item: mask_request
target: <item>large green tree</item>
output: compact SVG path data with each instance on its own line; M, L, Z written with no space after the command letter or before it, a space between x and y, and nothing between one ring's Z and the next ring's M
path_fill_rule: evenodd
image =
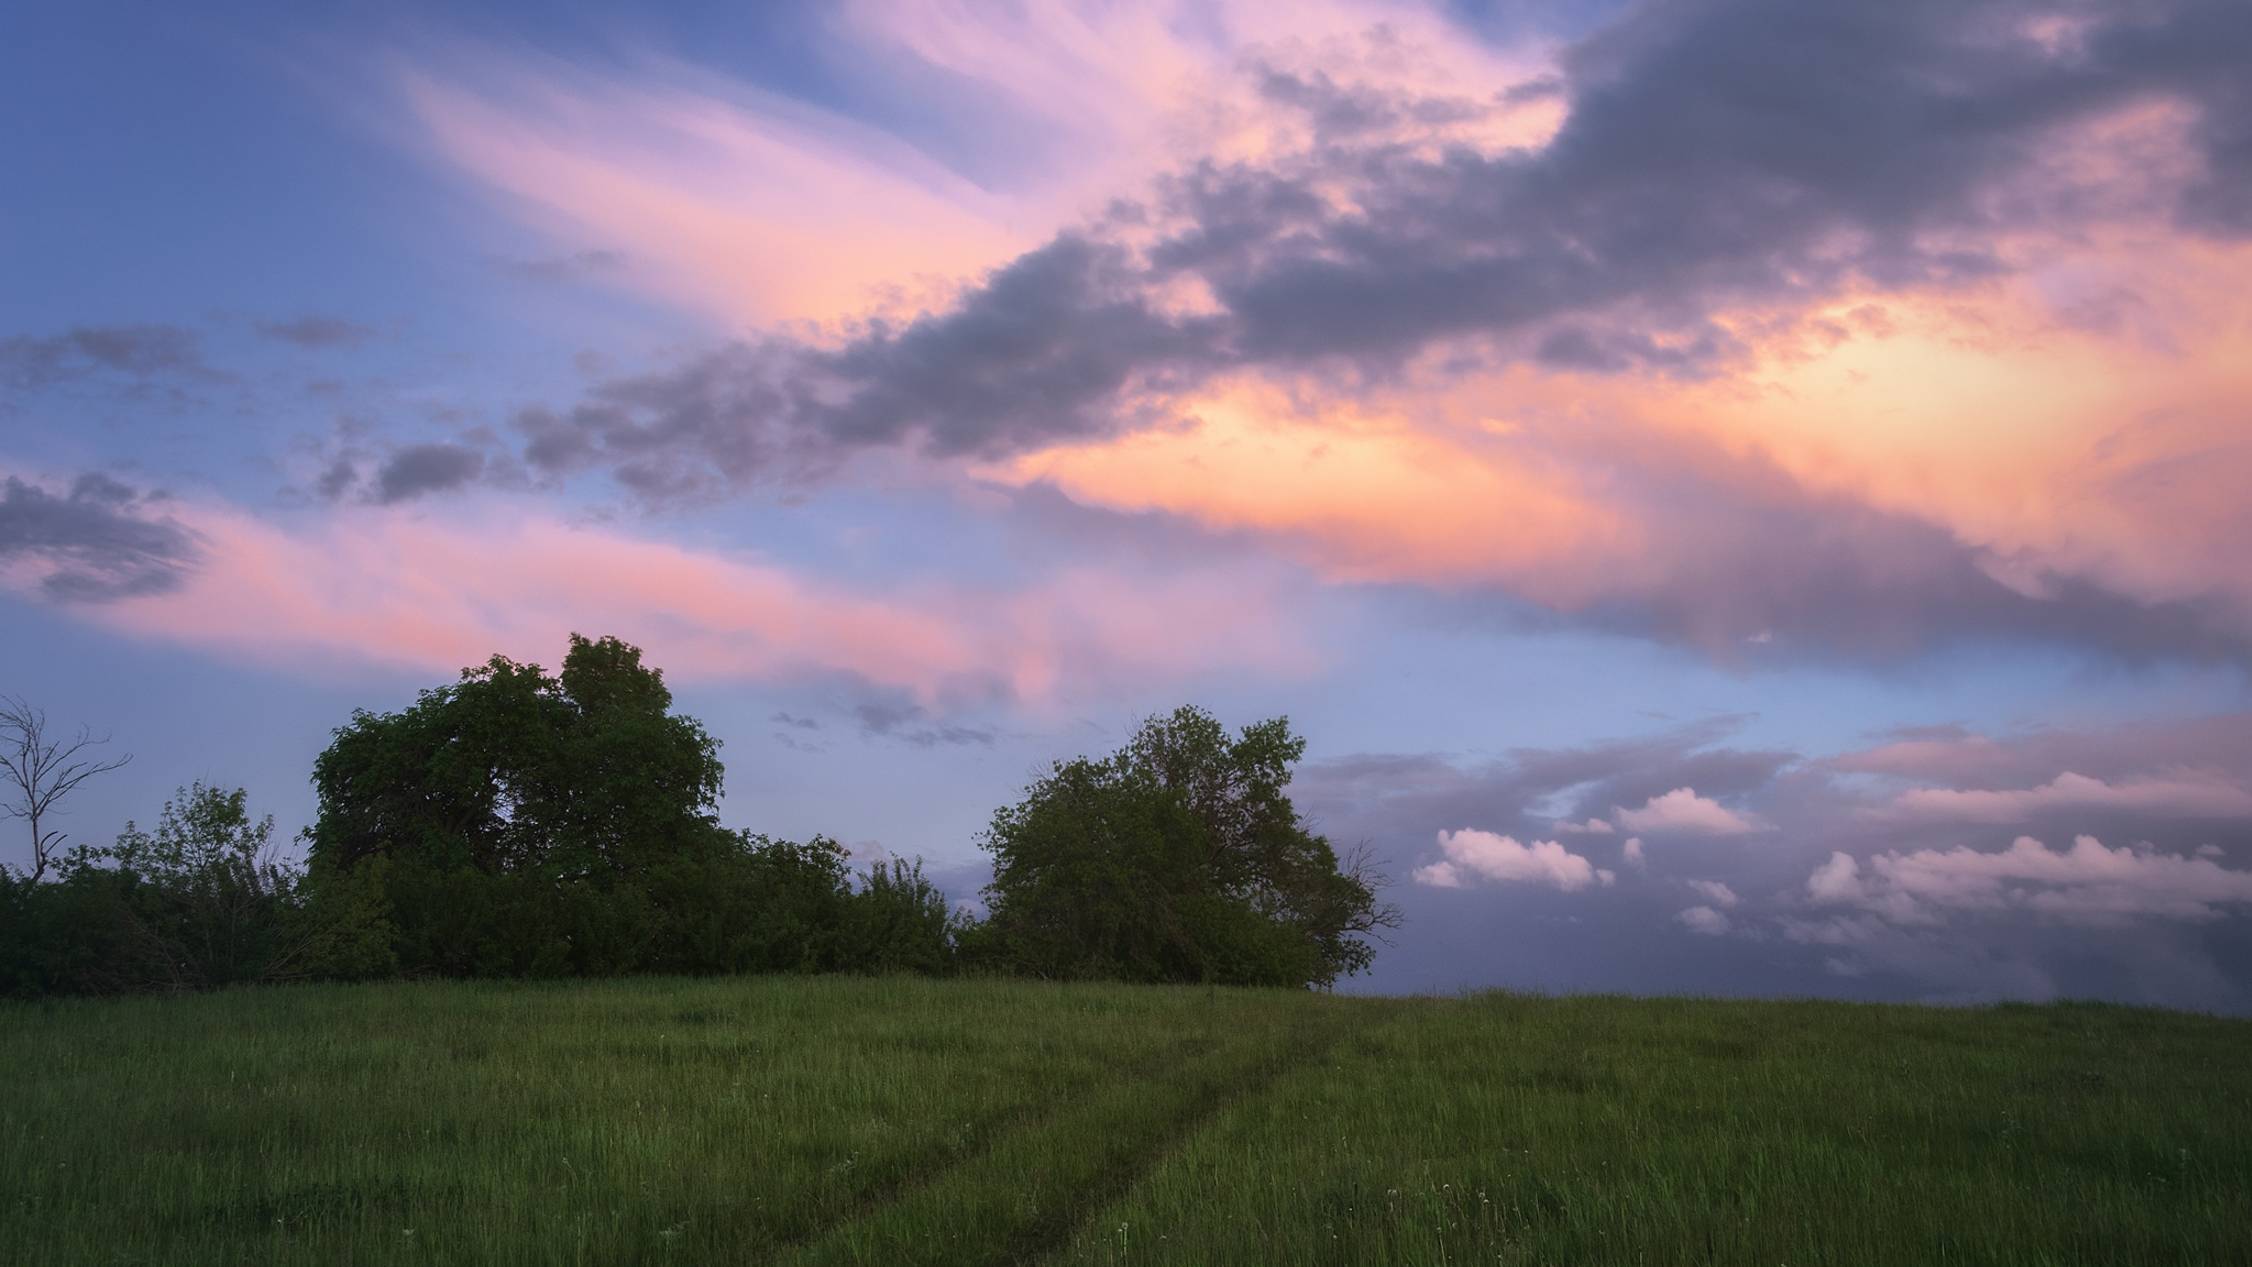
M824 837L801 843L723 829L715 816L722 776L716 742L695 719L675 713L661 675L628 643L574 636L559 675L498 656L395 714L356 713L315 763L320 815L311 831L304 917L309 971L329 975L600 975L638 971L684 972L944 971L951 963L953 929L944 897L910 864L894 861L855 880L844 849Z
M694 718L674 714L660 671L642 665L640 650L612 638L573 637L560 675L498 656L395 714L356 713L315 763L319 810L309 849L315 899L381 922L398 967L447 973L623 971L666 959L665 941L684 931L665 917L675 897L694 893L746 843L718 826L715 809L723 775L715 741Z
M1144 723L1120 752L1058 763L1018 803L998 810L982 842L993 856L995 875L986 892L989 919L974 935L976 948L1006 970L1044 976L1269 985L1326 985L1369 966L1379 932L1397 924L1396 910L1377 901L1377 879L1360 856L1342 862L1327 840L1307 828L1285 791L1306 743L1279 717L1230 733L1206 711L1186 707Z

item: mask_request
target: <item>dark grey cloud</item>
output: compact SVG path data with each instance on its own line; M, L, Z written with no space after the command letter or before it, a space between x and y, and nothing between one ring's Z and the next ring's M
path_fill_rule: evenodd
M320 349L358 345L374 337L375 329L332 316L308 314L284 321L256 323L255 328L261 336L308 349Z
M630 261L623 252L606 248L592 248L558 255L496 261L496 266L509 275L526 280L545 283L576 282L614 274L625 268Z
M2252 5L2214 1L1807 4L1784 0L1671 0L1634 7L1572 46L1557 83L1494 89L1561 94L1568 111L1553 141L1538 150L1432 152L1393 141L1402 119L1447 120L1481 102L1382 95L1323 76L1252 67L1260 89L1315 121L1312 148L1261 163L1199 162L1169 176L1147 203L1120 206L1000 268L946 309L906 323L874 322L834 346L774 337L721 347L668 370L599 382L572 406L526 409L514 420L528 468L548 480L599 469L651 506L826 476L870 448L988 457L1177 421L1145 403L1215 373L1248 368L1359 383L1394 379L1435 349L1477 365L1522 360L1592 372L1704 376L1744 352L1714 315L1745 304L1813 303L1856 285L1941 285L1990 277L2006 265L1980 244L2033 224L2069 232L2127 196L2201 234L2252 232L2244 65L2252 64ZM2244 660L2250 647L2241 613L2206 601L2144 602L2073 575L2002 581L2010 570L1926 522L1808 493L1780 472L1733 468L1709 451L1687 462L1603 455L1604 477L1664 526L1665 582L1572 618L1739 656L1905 657L1960 637L2046 640L2126 656ZM2175 102L2194 119L2192 176L2129 191L2088 189L2051 161L2061 131L2132 103ZM1211 297L1210 308L1163 302L1187 290Z
M997 736L992 729L934 720L924 707L901 699L881 699L861 702L853 707L852 713L863 735L892 739L921 748L969 745L992 747Z
M337 501L349 494L358 484L361 477L356 457L352 455L342 455L329 462L315 480L314 489L321 499L328 501Z
M1262 64L1256 68L1256 84L1260 95L1270 102L1296 110L1311 124L1317 144L1347 143L1372 134L1387 134L1407 124L1441 125L1474 120L1491 111L1490 104L1464 98L1402 97L1362 85L1341 83L1324 71L1295 71ZM1502 101L1521 101L1529 98L1509 92L1499 95ZM1539 96L1544 89L1528 86L1527 91Z
M175 325L82 326L58 335L0 337L0 384L20 390L34 390L103 373L136 380L148 380L169 377L214 377L214 373L202 360L198 335Z
M1211 359L1208 323L1163 316L1141 288L1146 281L1122 246L1067 234L1001 269L952 310L899 325L879 321L839 348L814 348L780 339L724 347L667 372L610 380L567 413L528 409L516 421L530 466L553 476L604 465L630 490L651 501L710 493L760 478L800 478L826 472L854 450L911 443L942 455L995 454L1116 427L1118 400L1129 386L1173 383Z
M376 473L373 498L383 504L394 504L429 494L459 488L473 483L486 467L486 457L475 449L452 443L431 443L405 447L393 452ZM337 469L332 467L327 474L334 475Z
M839 348L777 340L726 349L668 373L617 380L565 412L531 411L521 422L534 466L556 472L603 464L654 495L821 470L859 447L913 444L939 454L1000 453L1134 425L1133 391L1233 367L1389 369L1442 341L1475 338L1495 353L1596 370L1702 373L1738 351L1707 316L1741 300L1819 299L1849 282L1940 283L1992 274L2002 262L1972 246L1996 228L1991 194L2015 181L2044 189L2043 150L2060 129L2129 102L2168 98L2195 110L2205 175L2171 195L2184 224L2231 232L2246 165L2232 160L2252 139L2238 69L2252 56L2252 8L2197 0L2118 6L2030 3L1805 5L1782 0L1678 0L1641 6L1582 41L1566 57L1568 116L1552 143L1537 151L1430 155L1385 140L1400 117L1465 112L1478 103L1376 96L1320 77L1259 69L1261 88L1323 124L1314 150L1263 165L1200 163L1168 180L1154 207L1122 207L1118 220L1160 226L1156 243L1130 251L1103 225L1064 234L998 271L948 310L899 327L878 322ZM2066 222L2090 210L2062 190L2018 198L2012 228L2035 216ZM1180 316L1151 297L1192 278L1218 299L1219 312ZM2078 35L2060 48L2023 33L2041 15L2079 20ZM1343 183L1354 195L1344 202L1316 191Z
M1619 806L1634 807L1675 788L1689 785L1708 798L1733 798L1763 788L1799 759L1796 753L1729 747L1724 742L1746 719L1720 716L1638 737L1571 748L1517 748L1495 758L1468 762L1438 754L1363 754L1309 763L1293 791L1300 808L1332 835L1350 839L1380 830L1388 836L1429 839L1441 830L1471 827L1531 838L1553 836L1556 822L1610 816Z
M161 511L148 496L106 475L94 471L80 476L67 492L58 493L12 476L0 483L0 562L27 561L47 566L39 586L47 597L61 601L94 602L164 592L178 586L200 557L195 533Z
M939 454L983 454L1009 451L1110 429L1117 422L1108 406L1130 385L1185 373L1207 362L1213 325L1205 319L1165 317L1139 288L1136 267L1122 248L1067 234L1001 269L951 312L896 328L883 325L813 364L815 376L858 387L840 405L812 408L809 419L830 444L892 444L915 437Z
M1783 0L1683 0L1645 5L1578 45L1568 56L1570 113L1552 143L1535 154L1451 154L1437 161L1375 149L1303 171L1235 167L1197 172L1175 194L1191 225L1167 249L1212 285L1230 314L1236 353L1252 360L1390 359L1448 337L1505 333L1630 303L1649 337L1695 330L1705 312L1738 301L1820 297L1857 278L1890 285L1971 279L2000 269L2000 260L1965 243L1998 228L1984 196L2014 179L2040 180L2043 148L2061 128L2138 99L2185 101L2205 122L2198 135L2214 192L2180 190L2175 212L2188 224L2229 230L2229 217L2195 210L2234 198L2233 147L2244 142L2241 76L2221 69L2252 57L2252 11L2233 3L2094 5L1909 3L1802 5ZM1361 176L1352 209L1248 220L1238 209L1292 202L1315 175L1333 179L1342 160ZM2052 51L2020 29L2042 14L2080 18L2090 24L2074 48ZM2015 211L2066 217L2078 209L2061 195Z
M1505 982L1542 988L1829 994L1942 1000L2082 996L2252 1012L2252 812L2151 802L2025 798L2006 816L1987 813L1895 815L1902 796L1935 789L2016 791L2051 784L2067 770L2109 789L2252 787L2252 714L2232 713L2092 729L2047 729L1989 735L1949 726L1883 736L1866 750L1825 758L1732 746L1737 720L1715 719L1626 740L1564 748L1527 748L1476 761L1436 754L1365 754L1307 763L1292 793L1333 841L1368 840L1389 862L1411 931L1377 966L1378 988L1451 988L1467 961L1493 966ZM1467 828L1560 846L1615 874L1615 883L1564 892L1534 884L1470 880L1455 890L1415 883L1414 870L1442 857L1437 833ZM1760 819L1766 830L1723 838L1681 831L1562 831L1678 786ZM2021 834L2043 842L2051 859L2012 867L2006 857ZM1700 936L1680 914L1702 905L1723 918L1692 921L1719 934ZM1821 868L1852 883L1812 883ZM1627 839L1641 838L1640 860L1628 857Z

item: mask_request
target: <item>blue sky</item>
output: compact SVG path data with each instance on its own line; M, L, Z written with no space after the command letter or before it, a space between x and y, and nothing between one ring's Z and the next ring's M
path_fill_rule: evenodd
M1300 799L1338 843L1373 842L1412 918L1362 988L1680 989L1954 999L2086 993L2242 1011L2251 1004L2252 573L2246 570L2252 202L2228 49L2252 50L2252 24L2230 5L2168 2L2127 20L2068 5L1845 5L1815 13L1750 0L1442 8L1349 0L1278 13L1245 0L1218 6L502 8L57 5L0 18L0 581L11 691L136 756L71 807L72 834L101 840L193 778L246 787L289 833L311 818L311 759L354 708L392 709L494 651L553 664L572 630L636 640L726 747L729 823L923 856L972 897L978 826L1052 758L1114 746L1138 717L1196 701L1235 724L1287 712L1310 742Z

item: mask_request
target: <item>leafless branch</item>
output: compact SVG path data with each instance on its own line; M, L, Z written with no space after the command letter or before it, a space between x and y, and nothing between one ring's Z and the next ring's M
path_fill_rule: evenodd
M1346 877L1362 885L1373 896L1389 885L1390 878L1386 870L1387 862L1374 856L1371 842L1364 838L1348 849L1340 860L1340 871ZM1369 936L1387 946L1394 944L1378 930L1394 930L1402 926L1404 916L1397 904L1372 901L1367 909L1348 924L1348 931Z
M0 817L27 819L33 846L32 881L39 881L60 852L65 833L47 828L44 821L75 788L93 777L121 768L131 760L130 753L106 759L88 750L108 743L108 735L97 737L83 727L72 739L51 737L46 713L17 696L0 697L0 797Z

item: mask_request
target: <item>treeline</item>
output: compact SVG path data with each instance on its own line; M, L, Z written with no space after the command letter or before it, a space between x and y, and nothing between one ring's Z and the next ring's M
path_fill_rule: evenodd
M981 921L957 912L916 862L890 857L859 868L832 839L790 842L722 827L715 812L723 773L716 742L695 719L674 713L662 677L627 643L574 637L560 674L497 657L394 714L356 713L314 764L318 811L299 863L279 855L270 818L252 819L244 792L192 785L166 806L153 832L129 824L113 845L39 854L34 872L0 875L0 991L19 996L213 988L241 982L405 976L603 976L635 973L972 972L1238 984L1324 985L1368 965L1372 938L1396 918L1375 900L1376 879L1305 828L1283 790L1304 746L1279 718L1232 735L1195 708L1150 722L1116 755L1061 763L997 815L981 842L996 862Z
M856 871L839 845L822 837L803 844L729 832L699 864L677 863L635 885L586 886L545 882L533 874L370 865L339 875L280 858L270 844L271 819L249 822L242 793L197 784L168 804L154 834L130 826L115 846L70 851L44 882L0 874L0 994L18 996L196 990L241 983L410 976L595 976L637 973L885 972L942 973L954 969L954 932L945 896L909 860L889 859Z

